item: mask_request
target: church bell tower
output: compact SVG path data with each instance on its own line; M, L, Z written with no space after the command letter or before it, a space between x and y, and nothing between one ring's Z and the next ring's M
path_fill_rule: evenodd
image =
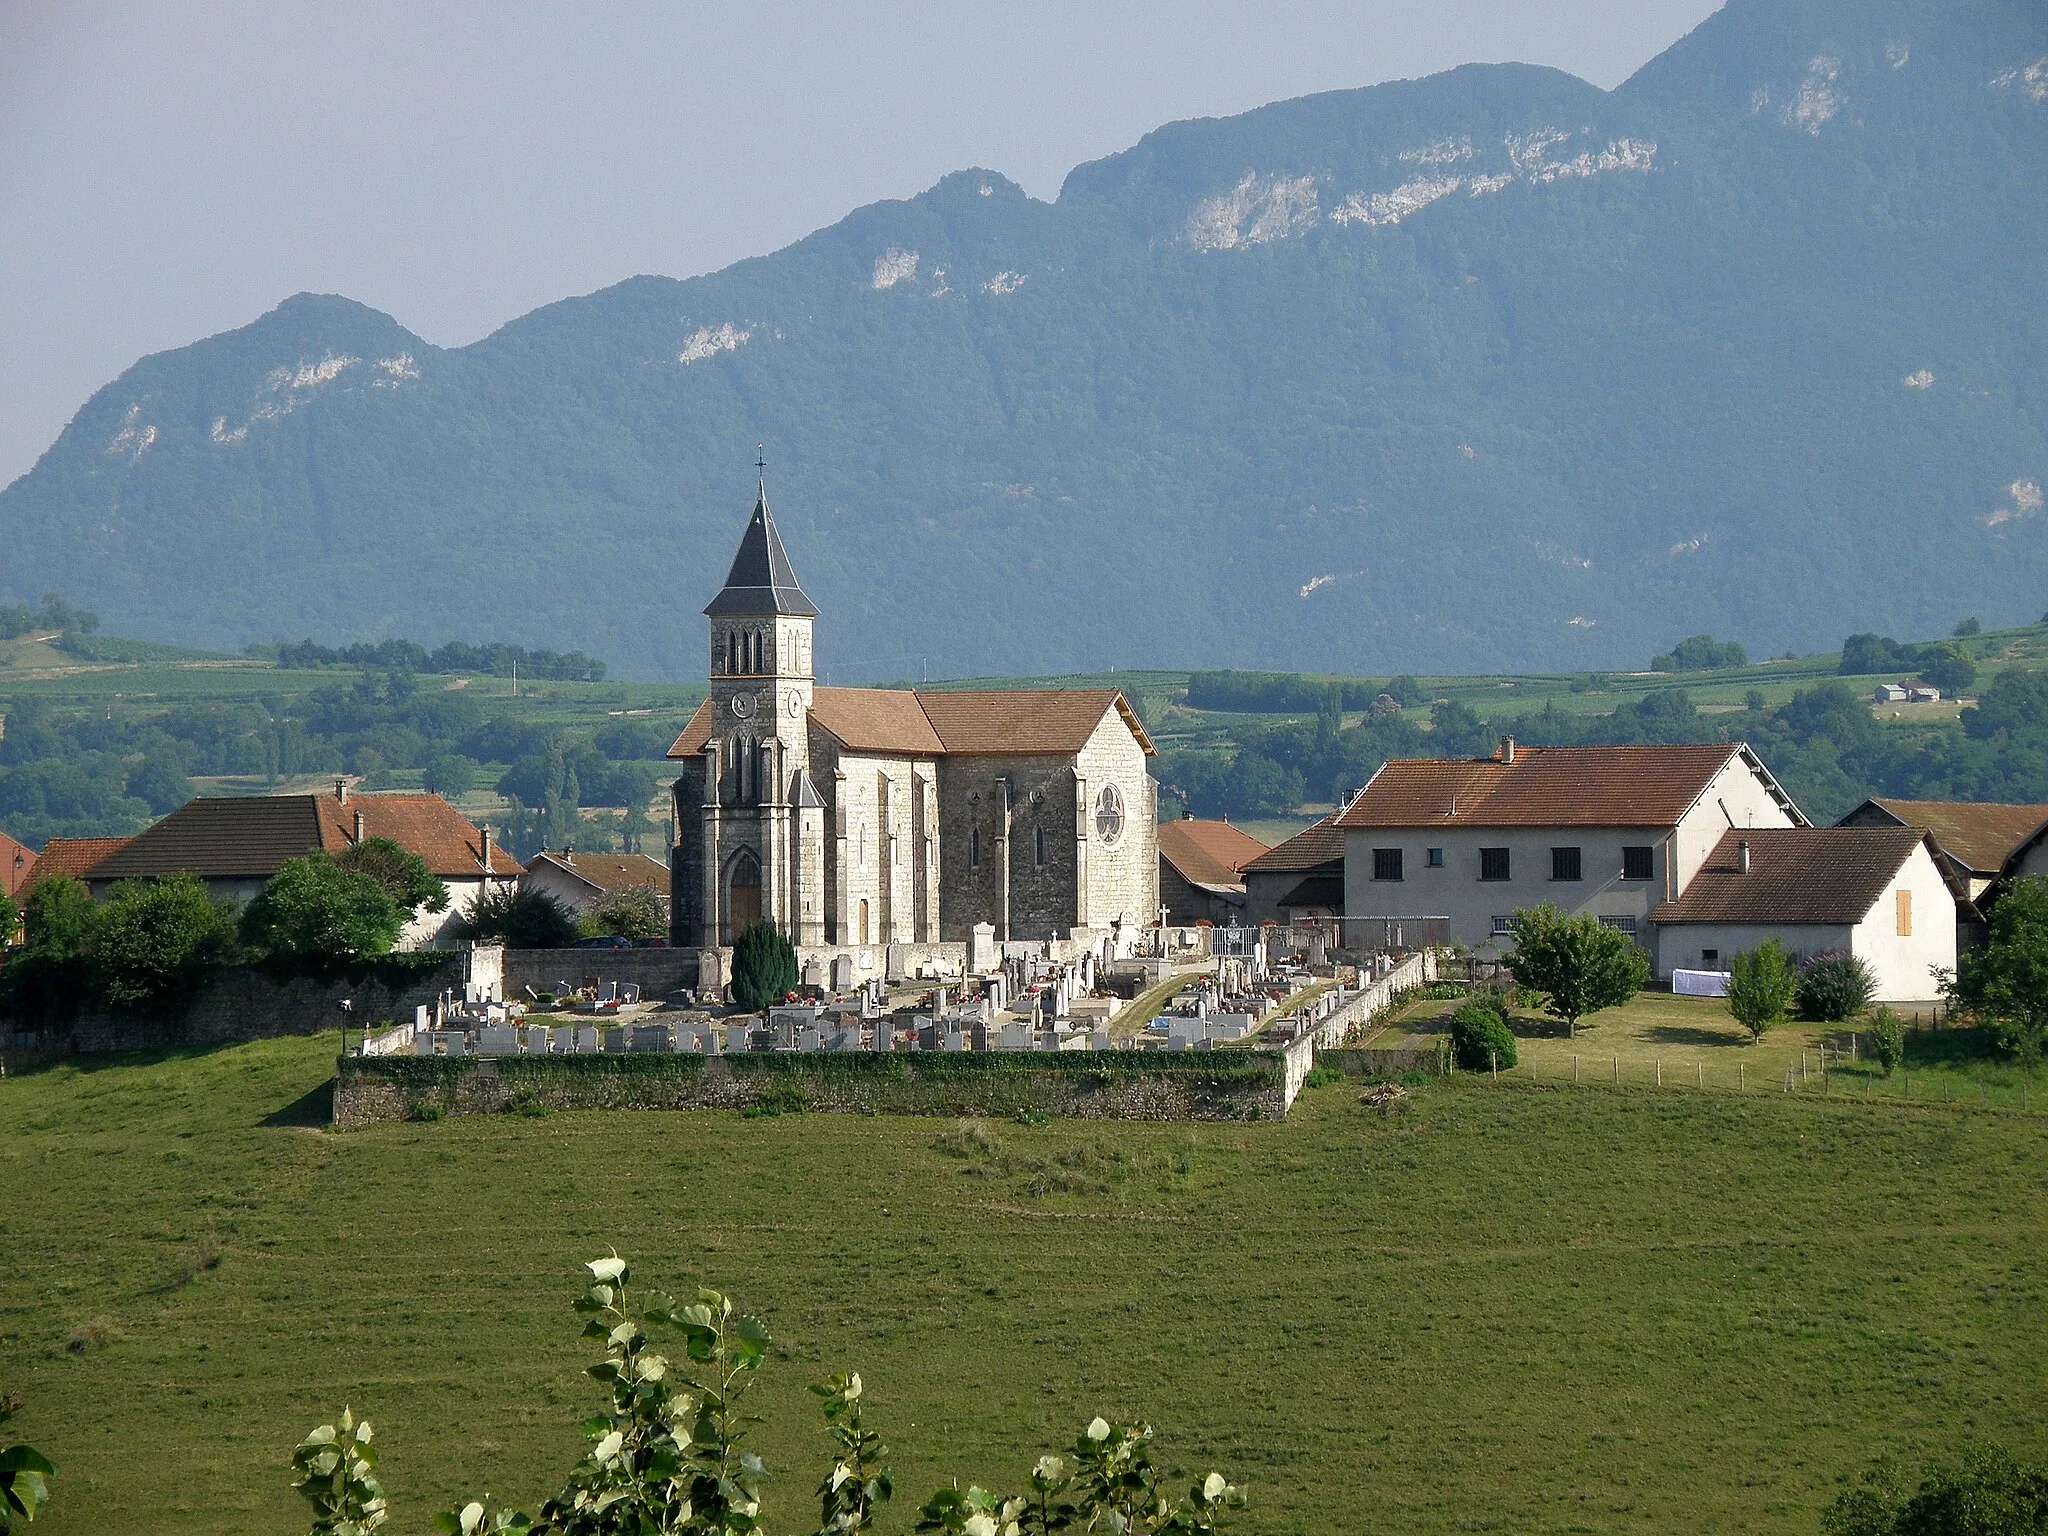
M822 802L810 778L808 719L814 691L813 628L818 612L801 588L767 503L764 465L759 494L723 587L704 610L710 621L709 684L713 716L703 778L703 913L716 915L717 943L726 944L754 918L768 918L800 945L822 942ZM818 861L809 856L814 833Z

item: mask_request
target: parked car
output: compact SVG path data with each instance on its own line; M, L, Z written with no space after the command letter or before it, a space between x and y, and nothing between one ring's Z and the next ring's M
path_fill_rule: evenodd
M668 949L672 946L667 938L657 938L657 939L633 941L632 947L643 949Z
M597 949L625 949L633 947L632 942L624 937L616 935L606 935L581 939L577 943L575 947Z

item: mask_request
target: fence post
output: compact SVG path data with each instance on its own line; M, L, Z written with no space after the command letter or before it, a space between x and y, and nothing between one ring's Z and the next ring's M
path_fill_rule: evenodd
M1617 1086L1619 1082L1618 1059L1618 1054L1612 1058L1613 1076L1613 1081Z
M1703 1063L1696 1063L1697 1087L1703 1090L1704 1084L1703 1067Z
M1661 1087L1662 1081L1661 1058L1655 1059L1655 1077L1656 1085Z
M1490 1051L1489 1054L1491 1071L1491 1075L1493 1079L1497 1080L1498 1074L1498 1061L1497 1052Z
M1744 1091L1744 1086L1745 1063L1738 1061L1738 1093Z
M1574 1067L1574 1072L1573 1079L1576 1085L1581 1079L1580 1074L1580 1057L1575 1053L1573 1057Z

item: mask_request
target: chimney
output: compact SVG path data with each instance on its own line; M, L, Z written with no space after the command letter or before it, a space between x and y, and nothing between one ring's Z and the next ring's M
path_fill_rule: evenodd
M1751 867L1751 851L1749 841L1739 839L1737 847L1737 872L1741 874L1749 874Z
M348 787L346 778L336 778L335 783L335 794L339 803L346 804L348 800Z
M1504 765L1512 765L1515 760L1515 742L1513 736L1504 736L1500 738L1499 760Z
M482 868L487 876L491 871L492 863L492 836L490 826L486 823L481 828Z
M564 848L564 859L567 864L573 866L574 858L573 844L567 844Z
M359 845L365 840L365 822L364 813L358 808L354 814L354 842Z

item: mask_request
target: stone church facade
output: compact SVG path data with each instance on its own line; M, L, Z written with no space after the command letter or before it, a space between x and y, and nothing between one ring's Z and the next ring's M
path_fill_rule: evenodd
M1075 929L1129 932L1159 920L1156 791L1145 761L1155 750L1127 700L1116 690L925 691L818 688L812 629L819 612L802 591L762 491L723 587L704 610L710 621L710 692L668 754L680 770L672 791L678 842L672 856L672 943L704 950L722 946L755 917L770 919L802 949L964 942L977 924L991 924L999 941L1067 939Z

